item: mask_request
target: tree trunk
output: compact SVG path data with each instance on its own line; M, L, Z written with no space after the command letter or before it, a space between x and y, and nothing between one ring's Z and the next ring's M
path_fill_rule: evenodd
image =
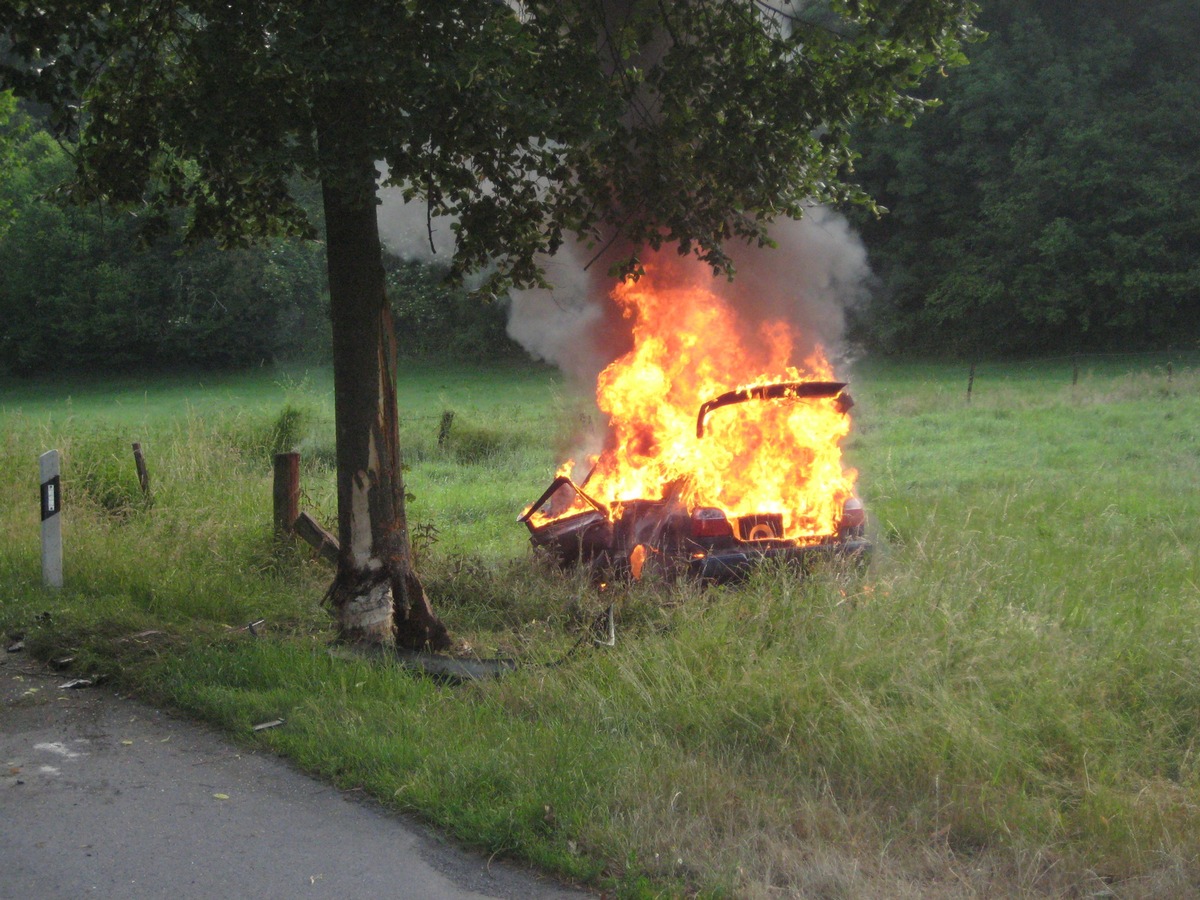
M409 648L444 649L450 642L446 629L434 614L414 569L406 520L395 389L396 349L392 318L386 297L375 201L376 172L371 159L354 163L344 158L338 178L325 180L323 191L333 339L339 539L338 572L327 596L337 619L340 639L352 642L393 643Z

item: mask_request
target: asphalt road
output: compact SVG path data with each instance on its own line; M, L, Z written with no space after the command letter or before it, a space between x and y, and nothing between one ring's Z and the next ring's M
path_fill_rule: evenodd
M531 872L469 854L425 828L299 773L279 757L240 749L211 730L119 696L104 687L61 688L71 677L44 671L20 654L0 652L0 897L75 898L83 896L123 898L527 898L539 900L586 896Z

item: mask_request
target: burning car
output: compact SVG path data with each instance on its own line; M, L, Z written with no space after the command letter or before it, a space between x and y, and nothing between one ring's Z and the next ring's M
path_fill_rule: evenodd
M734 488L731 478L710 475L708 485L696 481L705 466L667 470L673 476L657 484L657 497L623 496L610 486L605 497L588 488L597 473L596 467L578 484L562 472L519 518L529 529L532 544L551 553L564 566L589 565L608 575L639 577L647 566L669 574L684 573L715 582L737 578L763 559L781 559L807 569L818 559L834 557L865 558L871 546L864 536L866 512L843 478L829 476L830 465L817 454L792 451L794 467L778 463L760 481L804 480L801 491L774 490L749 494ZM728 391L701 403L697 414L694 445L680 451L696 460L704 450L720 459L725 469L748 470L752 467L741 458L704 445L717 439L737 424L726 422L716 435L705 432L712 414L725 407L747 404L803 404L823 407L819 416L845 418L853 403L842 381L789 381L759 384ZM777 416L758 419L757 442L771 440L762 430L763 422L781 425L804 420ZM728 485L731 496L723 496L720 487ZM787 441L771 441L773 445L790 446Z

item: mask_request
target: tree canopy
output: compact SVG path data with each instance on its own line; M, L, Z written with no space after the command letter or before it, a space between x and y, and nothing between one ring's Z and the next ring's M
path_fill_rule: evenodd
M769 3L530 0L516 5L415 0L407 3L241 2L90 3L83 0L31 3L0 3L9 49L0 59L0 78L51 106L55 127L79 137L77 197L190 209L190 233L234 243L262 233L310 233L310 224L288 189L294 175L335 183L365 159L387 161L392 180L429 201L432 212L455 215L459 271L495 266L495 285L537 282L536 253L551 250L573 231L599 243L618 233L633 247L675 242L723 267L722 243L733 236L763 239L766 223L775 215L798 215L810 200L870 202L849 178L851 122L908 119L925 104L911 93L928 69L959 62L975 4L961 0L841 0Z
M990 36L972 55L972 63L947 84L936 86L945 103L908 129L862 134L860 175L892 214L863 225L884 289L860 322L860 336L879 349L895 352L955 349L964 353L1036 353L1049 351L1178 346L1200 339L1200 178L1196 150L1200 143L1200 55L1200 7L1190 0L1158 0L1146 4L992 1L979 20Z

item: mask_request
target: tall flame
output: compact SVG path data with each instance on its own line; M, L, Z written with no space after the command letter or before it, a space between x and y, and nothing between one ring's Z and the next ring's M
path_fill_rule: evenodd
M782 381L832 381L832 369L819 347L798 367L791 362L801 337L787 321L773 320L754 324L741 320L733 303L713 293L708 270L658 258L639 280L621 283L610 295L632 324L633 348L602 371L597 382L597 404L608 419L608 439L602 452L588 460L593 468L586 485L588 495L611 507L632 499L657 499L672 493L689 508L717 507L730 516L765 513L782 513L786 538L815 539L836 532L843 502L852 494L856 473L843 467L840 442L849 431L849 420L832 399L750 401L711 412L702 437L697 438L697 412L702 403L735 388Z

